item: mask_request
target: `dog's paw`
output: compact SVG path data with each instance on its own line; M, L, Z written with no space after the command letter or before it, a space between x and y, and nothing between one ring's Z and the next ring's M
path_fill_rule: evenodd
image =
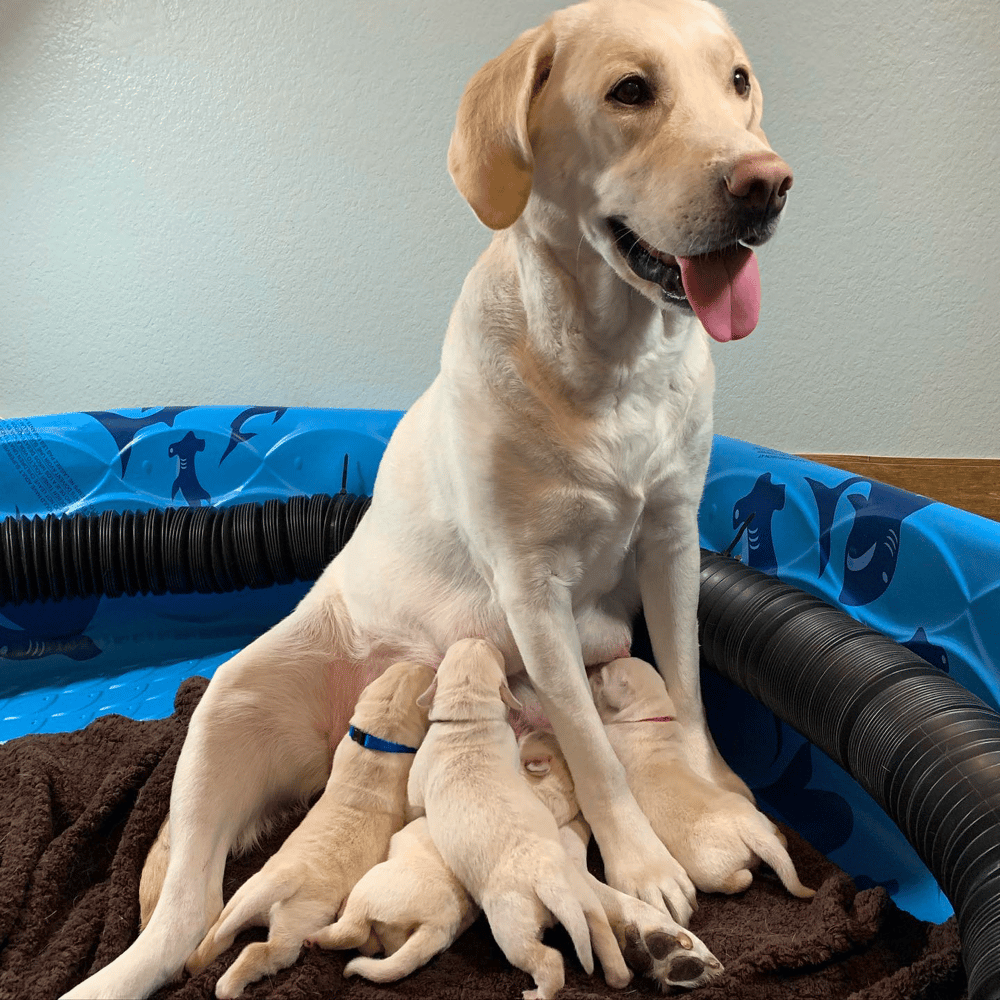
M652 979L664 989L668 986L694 988L702 985L724 972L722 964L697 937L686 931L673 932L647 925L643 930L635 924L627 924L615 932L626 964L636 973Z
M679 925L686 928L697 905L695 887L687 873L650 829L651 842L619 843L614 851L602 851L605 861L605 874L608 884L622 892L652 906L658 911L670 914Z

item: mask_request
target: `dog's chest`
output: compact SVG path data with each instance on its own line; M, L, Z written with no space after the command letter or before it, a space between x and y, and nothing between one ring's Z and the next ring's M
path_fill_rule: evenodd
M686 465L681 458L676 429L670 419L670 407L641 401L628 403L592 422L574 457L577 477L581 485L598 491L611 509L613 520L623 526L637 522L646 503L655 502L661 493L670 490L671 481Z

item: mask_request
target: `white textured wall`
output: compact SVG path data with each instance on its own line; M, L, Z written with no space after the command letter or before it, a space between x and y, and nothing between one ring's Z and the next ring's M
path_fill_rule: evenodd
M0 0L0 416L152 404L234 403L408 407L433 375L448 313L465 272L488 238L452 189L444 154L458 97L468 75L549 9L539 0L356 3L335 0ZM837 0L734 0L726 6L764 82L768 136L797 172L787 220L762 257L765 318L748 342L718 347L717 429L782 449L907 455L1000 455L1000 267L997 249L1000 226L1000 9L995 0Z

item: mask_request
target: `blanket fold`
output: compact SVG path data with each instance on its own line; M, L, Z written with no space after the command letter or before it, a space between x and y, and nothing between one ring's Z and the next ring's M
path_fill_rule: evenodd
M190 716L208 683L192 677L179 688L171 718L142 722L105 715L80 732L22 737L0 746L0 1000L54 998L124 950L139 932L138 884L143 862L168 808L171 782ZM881 887L857 891L852 880L788 828L783 828L802 882L819 890L810 902L792 898L775 878L762 871L740 896L702 895L691 927L726 965L726 975L691 994L698 1000L962 1000L967 995L955 920L932 926L898 909ZM452 1000L515 998L532 985L529 977L508 965L481 917L450 950L403 982L381 986L341 975L350 953L306 951L293 967L246 988L245 997L305 1000L335 996L351 1000L428 997ZM267 936L263 928L241 934L233 948L197 977L181 979L156 993L161 1000L206 1000L214 996L215 983L244 945ZM227 864L224 891L226 899L274 852L302 816L290 813L254 851ZM558 927L546 938L564 951L567 974L564 1000L625 996L582 972ZM653 996L659 992L649 981L636 979L624 993ZM599 857L592 851L592 866L599 872Z

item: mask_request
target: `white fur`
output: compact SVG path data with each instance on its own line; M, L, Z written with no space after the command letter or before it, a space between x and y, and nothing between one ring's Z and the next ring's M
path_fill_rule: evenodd
M675 708L661 677L651 665L633 657L611 662L590 676L596 704L615 752L624 765L629 784L655 830L701 891L735 893L745 890L752 882L752 870L761 859L774 869L790 893L809 899L815 892L802 885L775 825L741 795L721 788L695 774L685 758L680 721L642 721L675 716Z
M614 244L606 220L623 215L663 254L700 253L732 241L734 209L724 181L737 164L769 148L760 129L761 93L738 42L715 7L699 0L595 0L558 12L478 71L461 101L448 162L460 192L497 233L464 284L449 323L439 375L401 421L384 454L370 508L353 537L292 614L219 668L193 716L176 771L170 806L170 857L155 910L135 944L67 997L145 997L177 973L222 909L222 874L229 849L251 843L276 807L308 798L325 785L331 743L340 739L358 692L390 663L403 658L436 663L455 639L485 635L500 647L511 673L526 670L568 758L580 803L600 845L611 884L687 921L695 892L689 878L654 833L634 800L593 705L582 668L628 651L633 616L642 601L655 653L685 724L686 755L698 773L749 794L717 754L705 724L699 689L696 615L699 563L697 512L711 444L714 376L705 333L688 310L664 303L658 286L635 275ZM638 68L656 73L669 99L627 113L606 98L616 80ZM752 86L746 98L733 91L733 67L745 66Z
M561 954L540 942L541 933L557 919L568 931L581 964L589 974L593 971L592 943L600 959L609 986L624 987L632 979L599 902L565 853L554 817L524 783L516 740L504 704L516 705L507 688L502 656L488 640L462 640L451 647L438 670L430 715L431 726L411 769L408 787L409 807L426 812L429 833L443 860L486 914L494 937L510 963L533 976L537 989L524 992L525 1000L553 998L565 981Z

